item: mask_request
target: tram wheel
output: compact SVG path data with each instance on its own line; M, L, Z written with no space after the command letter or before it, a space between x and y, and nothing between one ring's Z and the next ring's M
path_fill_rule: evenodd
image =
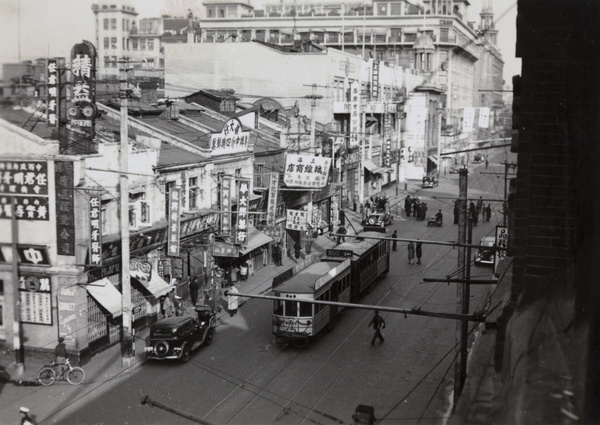
M287 338L277 336L276 339L277 346L278 345L283 346L288 344L289 342Z
M294 339L292 342L293 346L296 348L304 348L308 343L308 338L305 338L301 339Z

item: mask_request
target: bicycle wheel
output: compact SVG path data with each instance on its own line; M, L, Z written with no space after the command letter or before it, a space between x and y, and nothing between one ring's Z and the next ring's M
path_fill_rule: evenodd
M54 370L50 367L44 367L39 370L38 375L38 381L39 381L41 385L47 386L51 385L55 382L56 378L56 374Z
M67 372L67 379L70 384L75 385L79 385L85 378L85 373L83 369L79 367L73 367L72 369Z

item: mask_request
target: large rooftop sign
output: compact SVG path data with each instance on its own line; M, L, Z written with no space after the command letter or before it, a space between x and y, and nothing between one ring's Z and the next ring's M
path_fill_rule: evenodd
M225 124L221 132L211 134L210 147L213 156L220 155L227 155L235 153L244 152L248 150L250 131L244 131L241 122L236 118L230 118Z

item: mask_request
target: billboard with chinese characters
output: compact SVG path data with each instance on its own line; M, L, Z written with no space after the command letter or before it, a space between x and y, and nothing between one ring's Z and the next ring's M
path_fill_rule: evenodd
M59 102L58 89L58 78L59 80L58 68L56 59L48 59L47 72L47 81L48 87L46 115L48 126L53 127L57 126L58 120L58 106Z
M277 173L271 173L270 178L269 187L268 204L266 222L267 220L267 225L274 225L276 221L276 212L278 192L279 174Z
M89 204L90 230L90 252L89 257L91 266L102 266L102 233L101 224L102 226L101 217L101 202L100 197L94 196L90 197Z
M56 202L56 218L57 252L58 255L75 256L75 226L74 183L74 169L73 162L69 161L55 161Z
M302 231L306 230L307 211L301 210L292 210L288 209L287 214L286 229Z
M284 176L284 181L287 186L292 187L315 188L324 188L327 184L329 172L331 164L331 158L319 157L309 155L289 154L286 155L286 166Z
M490 108L486 107L483 107L479 108L479 115L478 126L481 128L488 128L489 124L490 112Z
M235 235L235 243L241 245L247 244L248 234L248 215L250 188L250 183L249 179L239 179L238 198L238 214Z
M230 211L231 211L231 184L232 180L228 177L223 177L221 181L221 208L222 212L221 223L221 234L224 236L231 236L231 221L232 219Z
M463 127L463 132L472 132L474 128L474 124L475 110L474 108L464 108Z
M359 136L361 129L361 105L360 101L361 87L359 82L356 81L350 84L350 128L349 148L355 148L360 145Z
M168 215L167 250L167 256L179 256L180 248L180 219L181 203L180 205L181 192L181 188L171 188L169 195Z
M508 245L508 230L506 226L496 226L496 246L497 250L494 256L494 273L496 273L499 262L505 258Z
M210 143L210 148L213 155L227 155L235 153L244 152L248 150L250 134L250 131L244 131L240 120L236 118L230 118L225 124L221 132L211 134Z
M73 78L72 92L70 102L68 106L68 116L70 126L75 127L87 132L91 136L93 136L94 130L94 121L96 114L95 98L96 92L96 60L97 56L95 47L90 41L84 41L75 45L71 51L71 70Z
M26 323L31 323L47 325L52 325L52 304L50 276L44 275L28 274L19 276L20 315L20 321Z

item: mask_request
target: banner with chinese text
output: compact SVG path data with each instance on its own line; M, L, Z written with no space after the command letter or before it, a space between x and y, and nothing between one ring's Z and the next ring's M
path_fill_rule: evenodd
M331 164L331 158L319 157L309 155L289 154L286 155L286 166L284 176L284 181L287 186L292 187L317 188L322 188L326 186Z
M287 213L286 229L302 231L306 230L307 211L301 210L289 210L288 208Z
M232 180L228 177L223 177L221 183L221 210L223 211L221 215L221 234L224 236L231 236L231 223L232 217L230 212L231 210L231 184Z
M91 266L102 266L102 251L101 206L101 202L100 197L95 196L90 198L89 205L90 209L89 211L90 217L90 253L89 257Z
M359 135L361 131L361 102L360 104L361 96L361 87L359 82L356 81L350 84L350 127L349 129L350 131L349 148L357 148L360 144L359 139Z
M249 194L250 183L249 179L239 179L238 198L238 211L237 224L235 234L235 243L241 245L247 244L248 234L248 218Z
M169 195L169 205L168 226L167 255L170 256L179 256L180 250L180 216L181 206L180 202L181 190L180 188L171 188Z
M276 209L277 205L278 189L279 177L278 173L271 173L270 177L267 216L266 220L268 225L274 225L276 221Z

